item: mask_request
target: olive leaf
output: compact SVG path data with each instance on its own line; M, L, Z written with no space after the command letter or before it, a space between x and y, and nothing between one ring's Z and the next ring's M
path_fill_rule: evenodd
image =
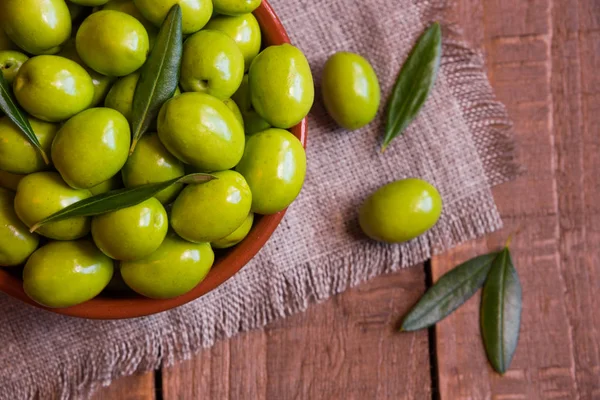
M19 129L33 146L37 149L45 163L49 165L49 159L42 147L30 124L26 114L17 103L11 91L8 83L0 70L0 108L6 115Z
M430 327L450 314L474 295L477 290L483 286L493 262L498 253L491 253L474 258L458 266L442 276L423 296L404 318L401 327L401 331L412 331Z
M146 62L140 70L140 75L133 97L131 122L132 128L132 145L129 153L132 154L139 140L148 129L151 123L157 116L162 105L173 96L178 84L182 54L182 11L179 5L175 4L170 10L162 25Z
M435 82L439 68L441 56L441 46L442 40L440 24L436 22L429 27L422 35L417 42L401 69L389 100L386 117L385 134L381 151L383 152L394 138L401 134L417 115L425 102Z
M31 233L35 231L46 224L76 217L94 216L118 210L124 208L134 206L154 196L158 193L172 185L177 183L186 184L203 183L217 178L213 175L200 173L194 173L166 181L157 183L148 184L132 188L119 189L96 195L86 199L74 203L34 224L30 229Z
M522 302L522 290L518 275L511 258L509 247L505 248L494 261L483 290L480 315L481 332L488 359L495 370L502 374L508 369L518 343Z

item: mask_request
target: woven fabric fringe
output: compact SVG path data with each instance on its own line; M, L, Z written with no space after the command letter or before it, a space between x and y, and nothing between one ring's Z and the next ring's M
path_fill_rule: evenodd
M360 196L347 202L347 209L317 209L313 217L307 218L296 211L316 204L320 200L343 203L341 193L328 193L326 187L303 195L288 214L272 239L253 261L234 278L201 299L173 311L129 321L87 321L58 316L25 306L0 294L0 305L6 313L0 320L0 335L5 341L0 357L0 400L88 398L98 387L121 377L170 365L179 360L188 359L203 348L212 346L215 342L304 310L312 303L319 302L379 275L417 264L462 242L484 235L500 228L502 224L491 194L491 186L510 180L518 174L509 120L503 105L496 101L484 71L482 57L457 40L445 38L440 77L435 89L443 93L433 94L426 108L407 133L386 155L390 161L379 165L384 181L371 183ZM452 201L446 202L444 215L433 230L407 245L391 246L364 240L352 215L366 194L390 178L418 174L446 190L441 193ZM389 0L373 0L361 9L362 0L299 0L292 3L274 0L273 4L296 43L306 51L318 78L320 65L333 48L310 48L314 40L331 41L336 48L368 53L371 43L355 45L341 33L354 28L376 36L395 27L394 15L374 28L360 22L375 7L389 7ZM366 148L365 163L374 163L379 132L374 132L372 142L360 142L371 131L360 131L352 135L334 129L320 104L315 104L309 130L309 165L317 165L309 173L306 189L316 187L315 179L328 179L328 171L321 170L319 154L341 135L360 149ZM460 114L454 122L467 130L471 140L460 144L466 154L474 154L478 160L459 161L448 173L471 177L470 181L443 186L445 165L438 164L452 155L455 150L442 147L420 150L420 146L430 146L419 133L446 129L444 112L450 115ZM404 6L405 39L397 39L404 55L425 26L440 17L446 1L399 0ZM341 237L334 251L325 252L312 242L310 227L327 218L344 221L341 229L322 233ZM343 2L355 4L361 17L320 28L315 34L315 26L299 27L327 10L333 15L349 7ZM411 154L402 152L406 147L433 157L410 158ZM285 237L296 234L300 224L305 241L291 241ZM458 108L448 110L444 103L449 95L454 97ZM373 58L391 52L389 48L371 49ZM388 79L382 86L384 97L393 82ZM397 173L399 160L407 160L406 168ZM395 75L397 68L382 71L386 76ZM300 250L314 245L314 252ZM350 168L340 159L340 168Z
M443 51L444 55L443 66L446 70L450 88L458 100L473 135L475 145L481 157L490 186L498 185L514 178L521 173L521 168L516 161L516 150L512 128L512 123L503 104L496 99L488 79L484 72L484 63L482 55L475 52L464 43L458 40L449 39L444 42Z

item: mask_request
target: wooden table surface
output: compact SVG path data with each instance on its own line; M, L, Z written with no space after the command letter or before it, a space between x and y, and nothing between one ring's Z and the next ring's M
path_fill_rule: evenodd
M163 399L167 400L238 399L448 399L600 399L600 313L594 303L600 292L600 199L600 127L600 0L454 0L449 14L460 26L468 42L485 52L490 80L514 121L521 162L526 172L519 180L495 188L494 194L505 223L505 230L460 247L421 266L374 279L303 313L220 343L191 360L157 372L125 378L98 392L95 399ZM523 310L520 340L511 368L502 378L491 370L486 361L478 327L478 295L431 331L397 334L395 324L425 290L428 275L434 280L460 262L501 245L510 232L521 231L513 240L513 253L523 288Z

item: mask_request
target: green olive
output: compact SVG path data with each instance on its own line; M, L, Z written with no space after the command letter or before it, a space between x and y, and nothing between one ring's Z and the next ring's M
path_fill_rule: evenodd
M0 187L8 189L14 192L16 191L19 183L26 175L14 174L1 170L0 171Z
M21 66L30 58L24 54L17 51L3 50L0 49L0 71L5 79L9 85L13 82L16 75Z
M118 111L131 122L134 93L139 79L139 72L135 72L119 79L113 84L105 98L104 106ZM175 96L181 93L179 87L177 87L173 96Z
M19 48L12 42L4 30L4 29L0 28L0 50L17 50L17 52Z
M39 242L39 238L37 234L28 232L29 230L18 217L14 210L14 193L0 187L0 266L15 266L24 263L27 259L36 249Z
M359 55L347 52L338 52L329 58L324 66L321 89L325 106L331 117L341 126L350 130L358 129L372 121L378 110L380 102L380 87L374 70L367 60Z
M48 168L39 152L23 134L21 130L6 116L0 118L0 169L15 174L27 174L40 171ZM52 143L58 129L57 125L35 119L31 117L28 119L35 134L46 154L50 156L50 151Z
M235 101L239 108L242 113L243 114L253 109L251 101L250 90L248 80L248 74L244 75L244 76L240 85L236 92L232 95L231 99Z
M288 131L276 128L271 128L248 137L244 156L235 169L245 177L252 192L252 211L259 214L272 214L281 211L290 205L300 192L303 185L306 171L306 157L304 149L300 141Z
M104 100L104 106L120 112L131 123L131 116L133 108L133 97L137 83L140 78L140 74L137 71L133 73L118 79L110 89ZM181 93L178 86L172 96L176 96ZM152 129L156 128L151 125Z
M91 231L95 243L103 253L116 260L133 260L146 257L158 249L167 234L168 226L167 214L161 203L156 198L150 198L140 204L93 217Z
M130 129L129 124L123 115L113 109L105 108L92 108L82 112L68 120L59 130L52 145L52 159L55 166L65 181L74 188L91 188L111 178L119 172L127 160L129 152L130 140Z
M134 93L139 79L139 73L137 72L132 73L132 74L122 77L113 84L106 96L104 106L118 111L125 116L128 121L131 121L132 107Z
M188 185L179 195L173 205L171 216L171 224L176 233L186 240L198 243L203 242L209 242L223 238L237 229L247 217L252 203L252 194L244 177L235 171L228 170L219 172L213 174L217 179L205 183Z
M393 182L383 186L366 199L359 211L359 223L364 233L371 238L380 241L392 243L404 242L413 239L427 231L437 223L442 211L442 199L436 188L424 180L413 178Z
M220 100L206 93L188 92L175 97L167 101L161 108L157 123L160 140L169 152L185 163L189 164L203 171L218 171L233 168L239 161L243 153L245 141L243 128L235 114Z
M137 70L145 63L149 50L149 38L146 29L137 19L130 15L119 11L109 10L101 10L88 16L81 25L76 34L76 46L77 52L83 61L91 68L101 74L109 76L125 76Z
M183 53L181 61L181 70L180 85L185 92L197 92L206 93L222 100L228 98L236 92L244 76L244 56L234 40L224 32L213 30L202 30L188 37L183 46Z
M101 6L107 3L109 1L107 0L68 0L76 4L84 6Z
M73 189L65 183L57 172L38 172L24 177L19 184L15 199L15 210L20 219L29 227L60 210L78 201L91 197L89 190L83 190ZM59 240L71 240L83 237L90 232L90 219L85 217L76 217L60 221L49 223L39 228L38 233L49 238Z
M233 232L227 236L221 239L216 240L210 243L213 248L223 249L232 247L241 242L249 233L252 227L254 219L254 214L250 213L241 225Z
M313 104L314 98L314 84L309 64L303 53L297 48L289 44L268 47L256 56L250 67L248 74L249 87L252 104L257 113L273 126L286 129L298 124L309 112Z
M229 15L240 15L250 13L256 9L261 3L261 0L213 0L214 8L215 12L220 14Z
M101 8L104 10L113 10L123 12L132 16L138 20L145 27L149 37L150 43L150 48L154 47L153 46L153 42L156 37L158 31L157 27L145 18L136 6L132 0L110 0Z
M256 133L261 132L267 129L271 128L271 125L266 121L256 112L252 110L243 115L244 121L244 125L245 133L248 137Z
M187 293L200 283L207 275L214 261L214 253L208 243L190 243L180 238L173 233L169 233L159 248L146 258L134 261L122 261L120 270L123 279L128 286L138 293L149 298L164 299L176 297Z
M212 18L206 26L205 29L217 30L225 33L234 40L244 56L245 66L245 70L248 70L253 60L259 52L261 47L261 32L259 24L253 14L248 13L237 16L230 16L220 15Z
M245 135L250 135L267 129L272 126L254 110L251 101L250 90L248 82L248 75L245 75L240 86L232 98L238 106L243 118L244 129Z
M0 26L12 41L27 52L33 54L54 54L59 50L59 46L68 39L71 33L71 20L69 10L64 0L1 0L0 5Z
M153 23L156 27L160 27L172 6L178 3L181 8L182 18L182 31L183 35L188 35L198 31L204 27L211 17L213 10L213 5L212 0L133 0L135 5L146 19Z
M59 56L43 55L30 58L20 68L13 82L13 92L20 105L31 115L44 121L57 122L65 120L84 110L90 106L93 100L95 91L93 81L85 69L74 61Z
M125 186L129 188L151 183L155 183L167 181L175 178L183 176L185 172L183 163L170 153L167 150L162 144L156 134L146 134L139 141L133 153L128 159L121 172ZM155 196L161 203L166 204L172 202L182 188L182 184L174 184L162 191Z
M102 291L110 281L113 274L113 261L96 248L90 240L80 240L78 241L59 241L51 242L34 252L26 263L23 273L23 287L28 296L38 303L47 307L56 308L70 307L92 299Z

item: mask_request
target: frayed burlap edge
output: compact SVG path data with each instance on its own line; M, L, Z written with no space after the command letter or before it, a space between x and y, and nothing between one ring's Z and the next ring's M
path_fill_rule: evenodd
M369 243L345 254L337 254L313 260L285 271L272 282L274 295L261 303L243 304L236 315L200 316L197 321L189 321L192 331L141 332L139 337L132 337L108 350L92 349L88 354L63 354L60 366L53 376L30 377L14 382L3 388L3 393L19 394L19 398L87 398L101 386L108 386L114 379L171 365L176 361L188 359L203 348L210 347L218 340L230 337L238 333L261 327L279 318L303 311L313 302L320 302L379 275L396 271L404 266L418 264L438 253L434 243L446 249L460 243L454 238L461 237L463 242L492 232L501 228L502 222L494 205L490 204L489 211L444 219L436 236L428 235L418 239L418 251L413 252L412 257L400 246L387 246L376 243ZM453 93L458 99L474 136L490 186L514 179L520 172L516 159L511 124L504 106L496 100L483 68L483 57L455 39L445 39L443 67ZM492 197L486 190L464 200L459 209L469 209L469 203L482 204ZM440 1L428 20L438 20L445 8L445 1ZM471 111L484 106L488 110L485 117L469 118ZM226 331L218 327L234 326L239 329ZM358 272L351 266L366 265ZM233 325L223 319L237 321ZM473 87L479 88L475 93Z
M523 172L517 161L517 148L515 144L512 124L505 107L501 102L497 101L485 72L483 57L458 40L448 39L444 42L443 51L444 57L442 65L446 72L449 83L449 88L458 100L474 139L475 146L480 156L490 186L495 186L514 179ZM472 115L477 113L485 107L485 117L473 118Z

